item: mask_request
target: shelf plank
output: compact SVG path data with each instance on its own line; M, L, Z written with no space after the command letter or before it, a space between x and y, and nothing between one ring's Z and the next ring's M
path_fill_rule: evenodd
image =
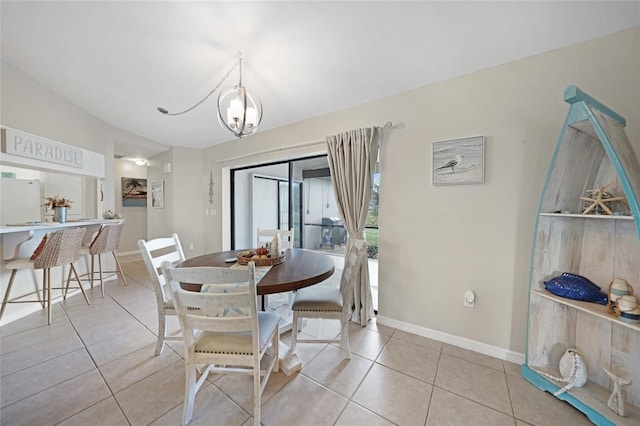
M580 214L570 213L564 214L566 213L546 213L542 212L539 216L552 217L580 218L583 219L594 219L617 220L633 220L634 218L633 216L613 215Z
M564 393L556 397L567 402L584 412L598 425L609 424L621 426L637 426L640 422L640 408L628 402L627 407L628 417L622 417L610 410L607 404L611 391L589 380L582 388L575 387ZM558 370L554 369L531 366L523 366L523 376L533 384L539 388L554 393L566 384L545 377L539 374L536 370L558 377L560 374ZM585 410L583 404L590 408ZM593 409L596 413L590 412Z
M640 324L636 324L628 323L619 319L615 316L608 313L605 306L594 303L580 301L559 297L545 290L531 290L532 293L566 306L568 306L589 314L597 316L633 330L640 332Z

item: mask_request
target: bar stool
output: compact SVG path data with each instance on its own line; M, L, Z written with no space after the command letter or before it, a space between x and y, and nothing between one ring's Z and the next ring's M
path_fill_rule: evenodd
M0 310L0 320L8 303L29 303L38 302L45 308L45 303L48 310L48 324L51 325L51 289L57 289L64 290L62 295L65 299L69 288L69 283L72 273L74 274L87 304L90 304L73 263L78 260L84 234L86 230L82 228L60 230L46 236L31 258L20 258L7 262L6 268L12 270L9 283ZM42 298L40 298L39 290L36 282L36 291L9 299L10 294L17 271L28 269L43 269L43 279ZM52 287L51 278L51 268L61 266L69 263L70 268L65 287ZM38 300L19 300L34 294L38 294Z
M93 239L90 244L82 246L80 250L80 255L91 256L91 262L90 271L81 275L84 281L89 281L92 289L96 273L98 273L100 281L102 298L104 298L104 288L103 273L120 275L126 287L127 283L116 255L116 250L118 249L123 227L125 222L120 222L113 224L103 224L96 235ZM112 253L116 264L116 270L108 271L102 271L101 254ZM95 271L94 262L96 255L98 258L98 271Z

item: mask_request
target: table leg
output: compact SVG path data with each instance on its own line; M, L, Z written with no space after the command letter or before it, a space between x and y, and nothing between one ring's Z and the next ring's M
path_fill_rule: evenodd
M291 351L290 347L284 343L280 341L279 348L279 364L280 370L284 372L286 375L290 376L302 368L302 361L298 357L296 353Z

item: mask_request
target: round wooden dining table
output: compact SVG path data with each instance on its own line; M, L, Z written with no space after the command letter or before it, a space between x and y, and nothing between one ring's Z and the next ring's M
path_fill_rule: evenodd
M257 284L257 295L264 295L295 290L322 282L332 276L334 272L334 262L330 257L317 252L295 248L286 250L284 262L273 266ZM231 266L236 263L228 263L224 260L237 258L237 254L246 250L233 250L207 254L188 259L176 265L176 267L214 266L219 267ZM183 283L182 287L186 290L199 291L200 285Z

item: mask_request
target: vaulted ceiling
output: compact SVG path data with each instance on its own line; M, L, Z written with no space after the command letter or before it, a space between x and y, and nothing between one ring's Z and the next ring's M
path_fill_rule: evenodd
M169 146L208 147L234 138L218 124L216 108L217 92L190 113L174 117L160 115L157 106L180 112L199 101L217 85L232 66L239 51L243 56L243 84L261 97L265 109L261 131L341 109L640 25L640 2L591 1L497 2L457 2L414 1L296 2L68 1L1 1L1 58L104 122ZM223 86L235 86L239 75L235 71ZM116 154L128 155L126 142L116 146Z

